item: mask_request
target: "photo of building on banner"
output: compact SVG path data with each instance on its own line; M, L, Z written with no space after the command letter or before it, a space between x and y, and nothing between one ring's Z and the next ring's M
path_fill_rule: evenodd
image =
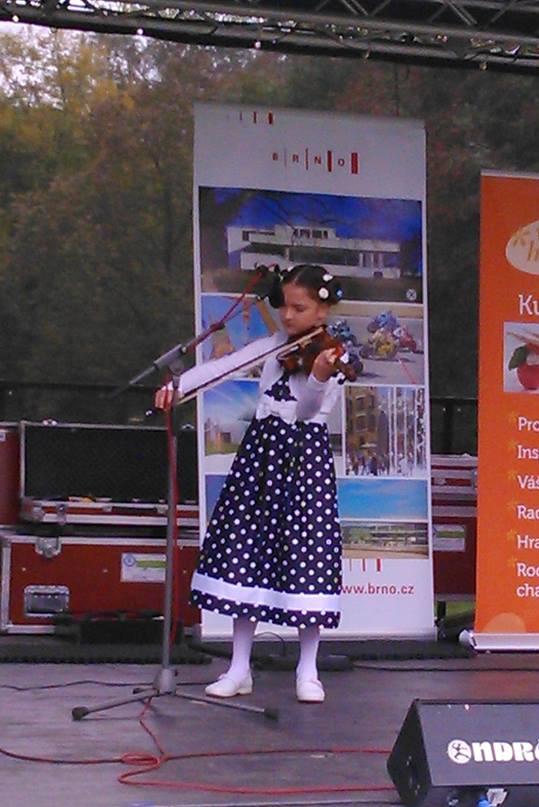
M279 165L281 184L277 184L275 166L268 163L269 145L280 154L291 153L299 122L308 126L311 150L326 153L324 115L275 110L263 133L255 127L243 108L202 105L195 140L195 244L198 323L205 329L217 322L248 287L237 314L200 347L200 360L206 362L228 356L261 339L283 334L279 311L269 303L268 294L276 268L281 274L302 263L319 265L342 287L342 298L329 312L327 330L342 343L356 378L343 384L326 422L336 475L343 550L342 614L339 628L326 631L327 638L363 635L433 635L431 531L430 524L427 358L424 241L424 131L412 121L409 132L400 120L391 137L403 132L403 141L418 154L416 182L388 173L383 138L367 136L381 125L376 119L342 118L341 151L356 150L359 131L366 140L357 172L345 182L330 173L300 180L297 164ZM203 526L208 522L258 404L261 364L239 372L202 394L198 412ZM207 127L209 123L237 155L241 150L244 162L229 172L222 161L212 169ZM227 636L231 622L219 612L203 611L203 632L208 636ZM362 175L362 165L376 178L376 193ZM334 137L340 121L332 117ZM257 278L260 265L270 270ZM279 625L284 636L290 629ZM270 116L257 115L257 122Z
M247 276L260 264L278 264L283 270L300 263L324 264L341 281L345 299L412 302L422 302L421 204L413 200L357 198L327 194L295 193L237 188L199 188L200 230L200 256L202 271L202 292L239 292L244 288Z

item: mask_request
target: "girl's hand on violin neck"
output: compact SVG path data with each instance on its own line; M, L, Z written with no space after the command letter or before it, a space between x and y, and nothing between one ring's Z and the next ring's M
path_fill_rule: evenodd
M174 391L171 384L162 387L156 391L154 398L154 405L156 409L167 410L171 408L174 397Z
M321 382L325 382L334 374L335 370L334 365L340 355L336 348L330 348L320 352L313 363L312 373L317 380Z

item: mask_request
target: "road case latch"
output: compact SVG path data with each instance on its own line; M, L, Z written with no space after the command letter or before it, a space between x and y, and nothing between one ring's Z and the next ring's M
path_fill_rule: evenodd
M35 550L37 554L49 559L53 558L59 555L62 549L60 536L55 536L51 537L47 536L38 536L35 541Z

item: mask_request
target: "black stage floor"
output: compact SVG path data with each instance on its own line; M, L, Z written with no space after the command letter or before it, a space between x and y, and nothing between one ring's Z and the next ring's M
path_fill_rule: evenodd
M167 807L253 805L382 805L399 803L385 769L386 752L390 750L413 699L448 699L539 700L539 655L491 654L462 659L361 661L351 671L322 673L328 699L321 706L296 703L292 671L258 671L253 695L233 700L254 711L235 710L170 696L153 700L143 720L167 755L203 754L207 756L167 760L160 768L146 771L131 782L158 782L158 786L121 785L117 777L142 765L142 759L159 754L155 741L138 723L143 707L134 703L72 721L71 709L79 705L90 707L131 693L132 686L151 682L159 667L129 664L34 664L0 663L0 708L1 712L0 804L28 807ZM203 686L225 668L224 659L204 665L181 665L176 669L180 691L202 696ZM279 709L280 719L275 723L255 709ZM63 760L60 764L32 761L30 757ZM373 749L383 753L362 753L359 749ZM28 758L20 759L5 755L5 751ZM123 760L125 754L140 755Z

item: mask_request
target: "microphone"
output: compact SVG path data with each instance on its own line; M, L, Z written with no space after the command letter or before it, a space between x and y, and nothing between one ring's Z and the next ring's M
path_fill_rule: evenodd
M277 273L277 274L281 275L281 270L278 264L274 263L269 265L259 264L255 264L254 270L261 274L262 277L266 277L269 274Z
M271 308L280 308L283 303L283 296L281 287L281 283L284 273L278 264L274 263L269 265L255 264L255 270L261 273L262 278L271 278L269 287L264 294L258 295L258 300L261 301L267 298Z

